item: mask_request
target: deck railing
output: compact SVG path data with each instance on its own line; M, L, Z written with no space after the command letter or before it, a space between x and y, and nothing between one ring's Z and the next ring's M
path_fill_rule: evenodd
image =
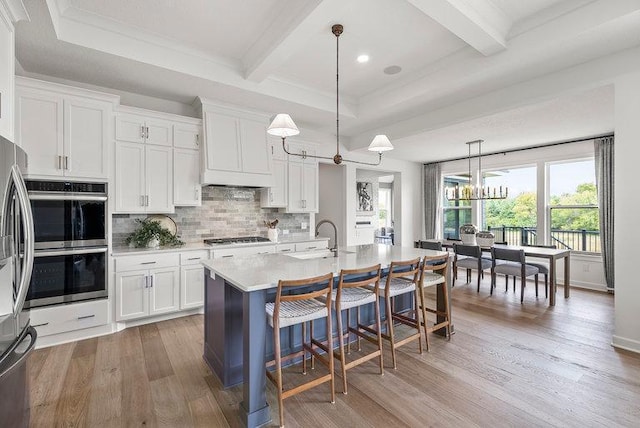
M560 248L586 252L601 253L601 243L599 231L587 230L565 230L551 229L551 244L555 245ZM538 244L538 236L536 227L522 227L501 226L497 227L489 227L488 229L494 233L498 242L506 242L512 245L534 245Z

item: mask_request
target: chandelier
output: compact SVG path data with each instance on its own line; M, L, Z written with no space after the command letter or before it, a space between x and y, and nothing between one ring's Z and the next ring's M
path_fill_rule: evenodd
M481 146L483 140L475 140L466 143L468 146L468 171L469 183L461 187L456 183L455 187L447 188L445 192L447 200L461 200L465 201L478 200L495 200L506 199L508 196L508 187L499 186L499 188L481 185L482 178L481 159L482 159ZM478 148L478 174L480 183L474 186L471 171L471 146L477 144Z
M367 150L378 152L379 157L377 163L371 163L345 159L340 155L339 136L339 37L343 31L343 25L337 24L332 26L332 32L336 38L336 154L332 157L293 153L287 150L285 142L286 137L298 135L300 132L289 114L282 113L276 115L267 130L269 134L281 137L283 149L289 156L296 156L304 158L313 158L333 160L334 163L338 165L344 162L348 162L373 166L380 165L383 151L393 150L393 146L386 135L376 135L370 144Z

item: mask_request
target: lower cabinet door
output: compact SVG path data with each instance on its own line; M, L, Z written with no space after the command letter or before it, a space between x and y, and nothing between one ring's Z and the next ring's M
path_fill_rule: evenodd
M149 288L148 270L141 271L132 271L116 273L116 320L119 321L143 317L149 315Z
M153 269L149 271L150 275L150 284L149 315L152 315L177 311L180 307L180 267L163 268Z
M181 272L181 292L180 309L186 309L200 307L204 305L204 267L200 265L193 265L191 266L184 266L180 268Z

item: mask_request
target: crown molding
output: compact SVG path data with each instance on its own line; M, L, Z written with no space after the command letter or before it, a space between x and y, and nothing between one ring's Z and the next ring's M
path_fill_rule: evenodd
M23 0L0 0L0 5L5 9L7 13L9 18L14 24L20 21L30 21L29 15L22 1Z

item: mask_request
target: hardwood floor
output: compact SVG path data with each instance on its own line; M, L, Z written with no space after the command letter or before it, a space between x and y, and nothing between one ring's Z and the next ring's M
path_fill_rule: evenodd
M399 427L450 426L454 427L559 426L566 427L613 426L640 427L640 355L613 349L610 344L613 327L613 296L575 289L567 301L559 289L557 306L550 310L544 297L536 300L532 286L526 289L524 306L519 303L519 294L499 287L494 296L489 296L488 279L483 281L480 293L476 293L474 283L466 285L459 280L452 293L455 333L450 341L433 335L430 353L418 354L416 342L399 349L397 370L392 370L389 351L385 350L385 376L378 375L377 361L373 360L348 371L349 395L337 394L335 404L329 404L328 383L284 401L286 427ZM31 425L35 427L66 426L96 427L147 426L189 427L240 427L237 410L241 397L241 388L223 389L202 360L203 338L203 316L191 316L130 329L108 336L37 350L29 360L31 396ZM278 424L277 401L270 384L269 395L274 425Z

